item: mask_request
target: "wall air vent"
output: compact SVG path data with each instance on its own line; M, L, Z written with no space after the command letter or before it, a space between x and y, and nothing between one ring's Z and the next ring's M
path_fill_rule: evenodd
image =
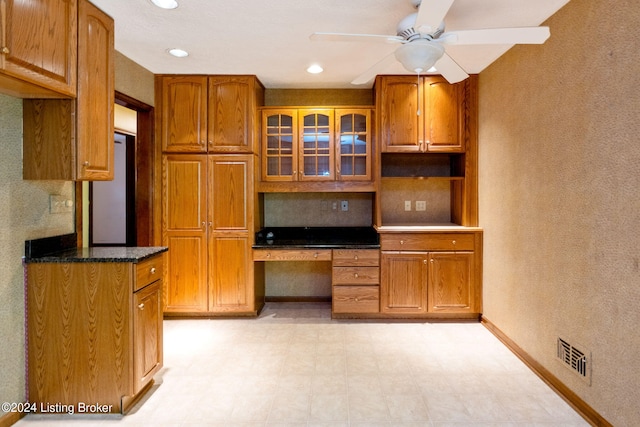
M564 366L568 368L575 373L591 386L591 356L590 352L579 349L561 338L558 338L557 345L557 358L562 362Z

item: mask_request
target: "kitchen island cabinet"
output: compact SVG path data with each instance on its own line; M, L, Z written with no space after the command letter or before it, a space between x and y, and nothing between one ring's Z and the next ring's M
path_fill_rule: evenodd
M163 361L161 300L163 261L161 253L167 248L82 248L39 257L26 257L28 380L29 401L38 404L58 403L78 407L79 403L92 404L98 402L113 413L125 413L153 383L153 376L161 369Z

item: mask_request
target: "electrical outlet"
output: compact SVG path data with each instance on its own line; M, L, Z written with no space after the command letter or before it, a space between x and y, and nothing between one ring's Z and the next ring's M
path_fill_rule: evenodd
M333 201L332 204L332 211L337 211L337 201Z
M53 214L58 213L64 213L73 212L74 208L73 200L67 199L63 196L59 195L50 195L49 200L50 204L49 205L49 213Z
M404 202L404 210L407 211L411 211L412 209L411 205L413 204L410 202L412 201L408 200Z
M426 211L426 201L416 201L415 204L415 210L418 211Z
M348 211L348 201L344 200L342 201L341 202L341 211Z

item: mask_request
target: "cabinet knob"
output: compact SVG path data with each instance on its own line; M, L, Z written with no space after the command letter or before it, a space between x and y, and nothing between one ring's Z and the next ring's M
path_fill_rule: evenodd
M424 258L423 262L426 266L427 263L427 260L425 259Z
M138 306L138 309L143 310L145 306L144 303L140 303Z
M354 277L357 278L359 277L358 273L354 273Z
M266 256L268 258L272 257L271 256L271 253L267 253Z
M150 274L155 274L156 272L156 268L154 267L153 266L150 270Z
M403 245L404 245L405 241L404 243L404 240L400 240L400 244Z
M205 228L206 227L206 223L204 220L202 223L202 227Z
M1 52L4 54L9 54L10 52L9 48L5 46L3 48L2 46Z
M456 240L453 240L452 243L454 245L456 245Z
M318 253L314 253L314 258L317 258L318 257Z
M85 161L83 164L84 167L88 167L90 164L90 162L89 161Z
M357 297L355 297L354 301L357 302L359 302L359 298Z
M354 259L354 260L358 260L359 259L357 254L356 256L355 254Z

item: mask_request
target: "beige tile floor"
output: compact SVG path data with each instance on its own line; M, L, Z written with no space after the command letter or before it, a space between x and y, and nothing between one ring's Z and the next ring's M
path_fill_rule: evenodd
M479 323L398 322L394 321L339 321L330 319L330 306L326 304L271 303L266 306L258 319L166 320L164 324L164 368L156 378L156 385L128 416L29 415L15 425L22 426L101 426L110 425L143 426L283 426L364 426L589 426L586 422Z

